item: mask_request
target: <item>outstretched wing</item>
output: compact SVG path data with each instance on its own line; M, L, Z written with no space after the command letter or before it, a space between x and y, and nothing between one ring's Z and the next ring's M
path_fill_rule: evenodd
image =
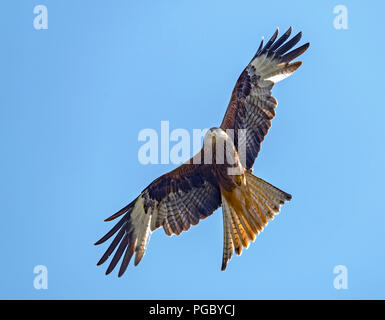
M240 76L233 91L232 96L221 126L223 130L230 129L234 129L234 142L238 151L242 143L245 151L244 159L241 158L245 167L251 169L260 149L260 146L271 125L271 121L275 115L275 108L277 105L277 101L272 95L272 89L275 83L291 75L294 71L298 69L302 62L298 61L291 63L290 62L303 53L309 46L309 42L289 52L301 39L302 33L300 32L290 40L286 41L290 36L292 29L291 26L277 41L278 29L276 31L268 42L263 46L264 42L263 38L256 54ZM239 129L246 129L246 135L240 133Z
M106 272L107 275L114 269L122 256L123 258L119 272L119 277L124 273L134 253L135 253L135 266L140 262L145 252L151 232L162 226L167 235L179 234L213 213L221 204L221 199L219 187L213 176L209 165L199 164L194 164L190 161L172 171L163 175L151 183L135 200L112 216L106 219L107 222L124 215L116 225L102 238L95 245L101 244L116 234L114 239L98 263L99 265L105 262L116 249L115 253Z

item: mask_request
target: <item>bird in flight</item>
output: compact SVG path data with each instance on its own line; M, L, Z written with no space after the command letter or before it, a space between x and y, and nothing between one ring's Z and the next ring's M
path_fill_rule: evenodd
M179 234L209 216L222 205L224 235L222 263L221 270L225 270L234 252L239 256L242 252L243 247L247 248L268 223L280 210L280 206L286 201L291 200L291 195L281 190L252 174L252 167L260 149L261 144L271 125L271 121L274 117L277 101L272 95L272 89L275 83L289 76L301 66L301 61L291 62L309 48L309 43L293 49L300 40L302 35L301 31L289 40L292 30L292 26L278 39L278 28L265 45L263 38L256 53L239 77L233 90L230 101L223 120L219 128L212 128L206 132L201 151L179 167L159 177L141 192L137 198L113 215L104 221L109 221L120 218L113 228L94 245L101 244L116 235L97 265L101 265L114 253L106 273L110 273L122 258L118 276L123 275L133 255L135 267L145 254L151 232L161 227L167 235Z

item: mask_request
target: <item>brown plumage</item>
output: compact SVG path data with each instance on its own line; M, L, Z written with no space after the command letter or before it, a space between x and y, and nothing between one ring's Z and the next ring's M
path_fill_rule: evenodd
M226 270L227 262L231 259L233 251L240 256L243 247L248 247L251 241L255 240L256 236L279 211L281 206L285 201L290 200L291 196L252 174L251 169L260 149L261 144L271 125L271 121L275 115L276 100L271 94L274 83L284 79L298 69L302 62L290 62L308 49L309 43L292 50L302 36L301 32L288 41L292 27L278 39L278 29L264 46L263 40L253 58L241 74L233 90L230 102L220 128L211 128L205 136L203 149L186 163L154 180L135 200L105 221L109 221L121 217L117 224L95 244L101 244L115 235L115 237L98 263L102 264L114 253L106 274L110 273L116 266L119 260L123 257L119 272L119 277L124 273L133 255L136 266L143 258L151 232L162 227L167 235L179 234L210 215L222 205L224 236L222 270ZM218 145L224 145L222 161L219 161Z

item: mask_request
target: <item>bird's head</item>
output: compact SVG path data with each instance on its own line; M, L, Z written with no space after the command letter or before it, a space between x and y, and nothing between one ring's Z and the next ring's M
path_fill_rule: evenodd
M211 145L213 146L217 144L217 143L226 142L226 140L229 138L226 132L220 128L214 127L212 128L210 128L206 133L204 139L204 145L208 146Z
M225 150L232 150L235 155L236 151L233 141L232 137L227 132L220 128L215 127L208 130L204 138L204 152L211 155L215 158L216 163L223 163L226 153L229 153Z

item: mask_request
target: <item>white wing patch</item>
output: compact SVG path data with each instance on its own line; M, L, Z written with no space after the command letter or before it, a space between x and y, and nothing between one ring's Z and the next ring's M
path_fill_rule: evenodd
M302 62L299 61L291 63L279 63L279 60L273 57L275 56L269 57L265 54L260 56L259 56L253 60L250 64L255 68L255 73L261 76L261 81L271 81L276 83L290 76L294 71L298 69Z
M134 264L137 265L143 257L147 247L149 240L151 232L150 228L150 224L152 215L152 212L145 213L144 207L144 203L142 195L138 197L131 215L131 221L133 228L133 235L136 240L135 251L135 259Z

